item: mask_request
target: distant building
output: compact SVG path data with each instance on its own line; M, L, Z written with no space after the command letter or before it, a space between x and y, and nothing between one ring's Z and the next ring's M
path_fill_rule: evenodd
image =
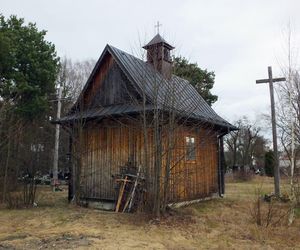
M287 175L290 175L290 172L291 162L289 158L286 154L287 153L282 153L279 158L279 166L282 172L283 172ZM295 173L300 173L300 159L296 159L295 166Z

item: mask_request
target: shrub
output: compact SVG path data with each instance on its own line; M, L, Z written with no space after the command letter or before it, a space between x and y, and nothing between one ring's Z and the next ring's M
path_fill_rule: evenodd
M294 191L296 202L296 206L299 207L300 207L300 182L298 178L297 181L295 183L294 187Z
M274 152L272 150L268 150L270 151L266 152L265 157L265 174L268 176L273 177L274 175L274 171L275 159Z
M19 183L13 185L7 186L10 188L9 189L6 193L4 201L7 208L11 209L15 209L27 207L31 207L34 204L36 195L37 186L34 177L25 176L22 179Z
M9 209L18 209L23 207L24 206L24 202L23 193L24 192L18 191L14 192L8 192L6 196L6 207Z
M233 173L233 179L236 181L244 182L252 180L254 176L252 172L250 171L240 170Z
M266 199L262 196L261 189L256 189L255 194L255 199L252 203L250 210L250 215L253 222L255 223L259 226L266 227L273 226L278 226L287 222L287 219L290 211L289 209L285 204L281 203L277 200L276 200L275 196L270 196L264 195L269 199Z

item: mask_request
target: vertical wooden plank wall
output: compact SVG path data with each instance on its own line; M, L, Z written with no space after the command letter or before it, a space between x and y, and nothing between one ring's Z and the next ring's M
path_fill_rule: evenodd
M84 192L84 198L105 199L114 200L116 197L112 175L119 173L119 167L125 165L133 153L135 164L143 166L144 158L144 140L142 130L130 125L125 125L115 122L111 122L107 124L101 124L91 123L85 130L85 152L82 158L82 165L83 167L81 179ZM217 135L213 132L202 128L198 129L183 127L179 127L176 132L176 137L175 146L172 152L171 171L169 187L169 194L170 202L189 200L206 197L217 191ZM186 161L185 155L186 151L185 144L185 136L191 136L195 137L196 145L196 161ZM150 184L153 174L154 155L153 138L152 133L149 131L148 141L150 174ZM163 168L166 163L166 152L163 152ZM164 181L164 169L162 169L162 185Z
M177 132L176 135L177 140L172 163L173 167L170 179L170 201L174 202L201 198L209 196L213 193L216 193L218 189L217 176L217 134L211 130L202 128L198 129L184 127L180 127ZM185 141L185 136L193 137L195 138L196 148L196 161L187 161L185 157L186 152ZM178 163L178 158L181 161Z
M96 124L93 124L84 129L85 138L84 153L82 160L81 180L84 192L84 198L105 199L112 200L115 198L114 185L112 175L119 173L119 166L123 165L127 162L129 153L128 140L128 129L123 127L109 126L100 126Z

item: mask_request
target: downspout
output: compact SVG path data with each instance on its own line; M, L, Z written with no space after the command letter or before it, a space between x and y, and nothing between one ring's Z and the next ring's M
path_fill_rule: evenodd
M224 153L223 142L223 137L229 132L224 132L218 136L218 188L219 196L223 198L224 196L225 189L224 174L223 157Z
M68 155L69 153L68 166L69 171L68 188L68 201L71 202L74 196L74 185L73 180L74 182L73 172L74 174L73 167L73 161L72 156L73 158L72 152L73 142L72 137L69 133L69 150Z

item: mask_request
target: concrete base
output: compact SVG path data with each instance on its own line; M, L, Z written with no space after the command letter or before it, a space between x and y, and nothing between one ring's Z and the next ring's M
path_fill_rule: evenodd
M84 206L90 208L108 211L114 211L115 209L115 201L109 201L89 200L82 200L81 203ZM203 198L193 200L178 202L170 203L167 205L171 208L177 208L190 205L192 204L217 198L221 198L220 197L218 193L215 193L211 195L211 196Z
M114 211L115 209L115 202L113 201L96 201L86 200L82 202L87 206L85 207L96 209L108 211Z
M196 203L198 203L202 201L212 200L213 199L218 198L220 197L218 193L215 193L211 195L211 196L203 198L187 201L177 202L176 202L168 204L169 207L172 208L177 208L190 205Z

